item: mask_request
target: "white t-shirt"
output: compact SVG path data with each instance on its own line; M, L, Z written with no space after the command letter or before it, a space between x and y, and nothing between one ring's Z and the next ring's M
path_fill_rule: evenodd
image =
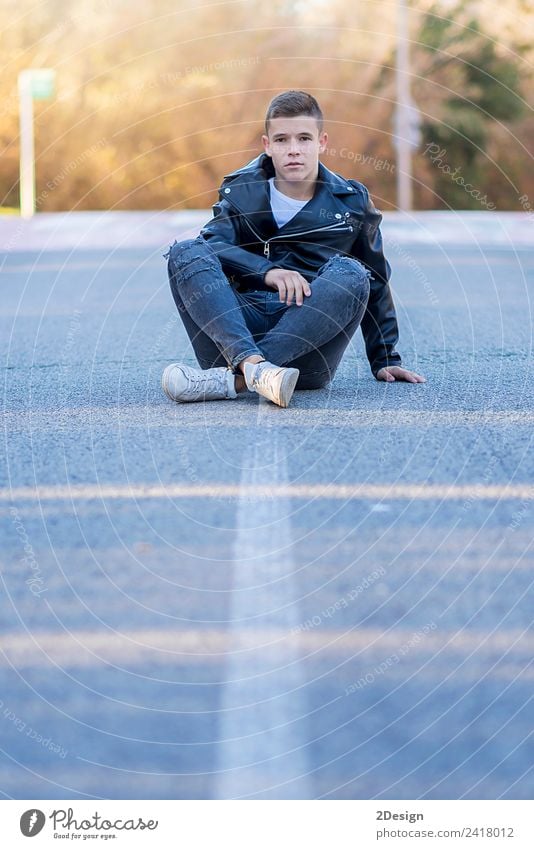
M271 206L274 218L279 229L283 226L297 214L308 202L307 200L297 200L289 197L278 190L274 184L274 177L269 179L270 191L270 198Z

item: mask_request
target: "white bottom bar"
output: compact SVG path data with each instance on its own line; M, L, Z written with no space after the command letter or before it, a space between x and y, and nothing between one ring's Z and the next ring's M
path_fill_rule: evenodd
M315 849L351 847L365 849L372 846L411 849L434 847L509 847L513 849L532 849L534 842L532 803L528 801L471 801L455 800L439 801L381 800L329 801L198 801L147 800L125 801L9 801L2 802L0 809L2 844L10 848L29 845L20 825L21 815L25 829L33 818L35 829L41 827L35 847L61 846L66 841L89 845L176 847L251 849L289 849L295 847ZM146 827L128 830L140 820Z

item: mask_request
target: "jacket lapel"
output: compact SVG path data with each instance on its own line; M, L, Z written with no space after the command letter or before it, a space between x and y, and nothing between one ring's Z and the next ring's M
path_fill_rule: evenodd
M313 228L328 223L329 215L338 210L335 195L350 195L352 191L347 188L347 181L330 171L320 161L318 176L314 196L298 213L279 230L272 214L268 178L275 175L271 158L262 153L244 167L225 176L220 191L220 197L227 200L248 220L259 235L266 240L280 232L288 235Z

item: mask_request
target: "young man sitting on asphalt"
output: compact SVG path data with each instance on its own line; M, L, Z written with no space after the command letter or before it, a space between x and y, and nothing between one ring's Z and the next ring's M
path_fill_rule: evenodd
M315 98L302 91L286 91L273 99L268 108L262 141L266 152L224 178L211 219L196 238L174 243L166 257L172 294L201 369L175 363L163 371L162 386L169 399L181 402L232 399L241 391L253 390L281 407L288 407L294 390L323 388L332 379L351 338L360 324L371 369L377 380L419 383L426 379L402 367L400 357L395 348L398 338L396 314L388 282L391 270L383 254L380 228L381 216L371 202L367 189L360 183L331 172L318 160L329 139L323 128L323 115Z

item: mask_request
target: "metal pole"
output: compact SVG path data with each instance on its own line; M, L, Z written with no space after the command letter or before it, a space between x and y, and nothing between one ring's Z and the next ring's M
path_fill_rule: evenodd
M397 15L396 84L396 107L397 161L397 202L400 210L412 210L412 168L410 138L410 89L409 66L408 27L408 12L406 0L398 0Z
M31 72L24 71L19 74L18 83L20 103L20 215L26 219L34 215L35 209L35 168L34 147L33 100L31 88Z

